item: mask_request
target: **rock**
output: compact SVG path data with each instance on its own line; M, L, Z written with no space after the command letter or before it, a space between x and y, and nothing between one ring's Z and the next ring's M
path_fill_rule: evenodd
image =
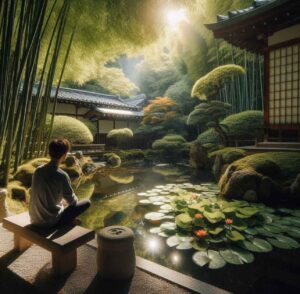
M68 156L65 160L64 162L67 167L70 167L76 164L76 158L73 156Z
M82 166L82 172L85 174L90 174L96 171L97 169L96 165L94 163L90 162L86 163Z
M121 165L121 158L117 155L113 153L112 153L107 156L107 165L111 167L120 167Z
M273 184L271 179L268 177L262 177L260 184L258 188L258 191L259 199L263 200L261 201L268 200L270 197L272 192L272 188Z
M208 154L205 148L203 148L199 142L193 142L195 143L191 144L190 153L190 164L193 168L198 169L209 169L211 168L211 164L209 158L208 159Z
M83 158L83 152L81 151L76 151L75 156L78 160L79 159Z
M252 190L256 191L260 183L262 176L253 170L251 169L245 169L234 171L234 166L230 166L225 173L221 178L220 182L221 194L227 198L232 199L241 199L247 190Z
M21 182L24 186L29 187L31 186L32 182L32 176L35 170L35 167L30 164L25 164L19 167L17 171L15 175L14 174L14 179Z
M256 202L258 198L257 195L256 191L254 190L247 190L244 194L243 199L249 202Z
M271 178L276 177L280 177L281 170L279 166L271 160L266 159L258 165L255 170L259 173L263 175L267 176Z
M300 197L300 172L296 177L292 184L291 185L290 189L292 197L293 196L295 196Z

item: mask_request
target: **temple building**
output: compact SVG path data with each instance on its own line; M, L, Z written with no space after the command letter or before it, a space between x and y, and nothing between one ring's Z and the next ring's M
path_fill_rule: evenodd
M264 55L264 115L265 141L300 142L300 0L255 0L250 8L234 11L229 11L227 16L221 15L217 16L217 22L206 25L208 29L212 30L215 37L225 39L228 43L251 52Z
M94 122L97 128L97 133L94 140L98 143L103 143L108 132L113 129L120 128L129 128L133 130L137 128L143 116L143 110L140 105L142 105L144 97L141 97L126 100L117 95L111 95L74 89L60 87L58 92L56 110L56 115L66 115L74 117L78 119L83 118L88 119L93 122ZM50 102L48 108L49 112L51 112L53 108L53 101L56 89L53 87Z

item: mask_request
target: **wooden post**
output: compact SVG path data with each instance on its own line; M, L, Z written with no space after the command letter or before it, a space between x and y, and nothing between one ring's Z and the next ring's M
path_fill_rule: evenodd
M21 252L22 251L24 251L29 248L32 244L31 242L23 238L16 234L14 234L14 249Z
M75 249L73 250L65 253L57 251L56 252L52 252L52 269L54 274L57 275L61 275L69 273L75 270L75 269L77 265L77 250Z

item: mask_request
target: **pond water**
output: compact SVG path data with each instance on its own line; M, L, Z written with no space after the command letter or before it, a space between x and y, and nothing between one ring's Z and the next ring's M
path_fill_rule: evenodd
M166 238L150 232L153 226L143 219L146 213L159 211L160 205L141 205L140 200L144 198L138 195L148 190L153 190L156 186L170 184L181 186L189 183L200 184L208 188L208 192L217 190L217 186L210 175L194 175L188 166L184 165L171 166L167 165L159 165L154 167L125 167L108 170L95 174L92 179L88 179L83 183L74 183L75 192L80 199L89 198L92 204L88 211L81 216L82 225L88 228L96 230L105 226L116 225L123 225L132 228L135 234L135 249L137 255L177 271L226 290L236 293L274 293L280 290L289 289L289 293L293 292L299 284L293 273L300 269L299 250L284 250L275 248L272 252L255 254L255 261L249 264L237 265L226 264L223 268L211 270L206 266L201 268L193 262L194 249L186 250L180 250L166 245Z

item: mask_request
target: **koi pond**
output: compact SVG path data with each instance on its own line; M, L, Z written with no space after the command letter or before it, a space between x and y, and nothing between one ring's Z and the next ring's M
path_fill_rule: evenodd
M205 175L195 176L187 165L173 165L162 164L152 167L131 167L111 169L104 173L99 173L82 183L74 183L74 189L80 199L89 198L92 203L90 209L81 216L82 225L95 230L112 225L122 225L130 227L135 232L135 247L137 255L182 273L226 290L237 293L256 293L287 289L292 293L298 282L295 272L299 271L300 209L274 208L259 204L242 201L227 201L218 197L218 188L212 177Z

